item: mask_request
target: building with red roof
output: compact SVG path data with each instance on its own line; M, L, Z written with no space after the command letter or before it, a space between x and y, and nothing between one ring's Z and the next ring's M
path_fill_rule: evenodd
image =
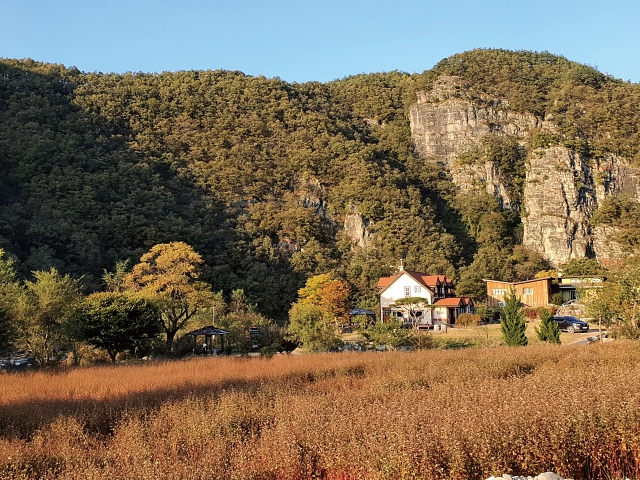
M401 266L394 275L380 278L378 282L381 318L383 322L388 321L392 317L418 328L426 328L439 323L453 324L459 315L463 313L471 313L475 311L472 299L468 297L454 297L453 281L444 275L430 275L420 272L405 269Z

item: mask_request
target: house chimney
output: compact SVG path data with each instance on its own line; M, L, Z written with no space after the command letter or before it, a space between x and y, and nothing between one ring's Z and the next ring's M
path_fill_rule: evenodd
M399 271L404 271L403 259L400 259L400 264L398 268Z

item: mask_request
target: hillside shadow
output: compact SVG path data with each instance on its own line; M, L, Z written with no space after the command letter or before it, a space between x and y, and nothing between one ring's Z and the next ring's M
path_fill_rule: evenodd
M260 257L251 247L251 240L239 233L235 218L243 213L230 210L223 195L197 175L205 175L177 156L194 147L185 140L177 145L166 145L155 127L163 118L167 129L188 129L192 126L174 112L162 117L146 95L155 91L145 82L154 76L134 75L129 79L116 75L83 74L76 69L22 60L0 60L0 175L0 246L19 258L20 275L28 279L31 271L54 268L82 279L89 291L101 290L103 271L113 269L116 262L129 259L132 265L155 244L183 240L203 256L207 265L200 279L213 284L214 290L243 288L250 292L257 280L247 277L253 270L259 278L272 277L276 285L278 278L292 273L288 263ZM201 160L203 172L208 168L206 154ZM173 88L179 89L181 80L177 77Z

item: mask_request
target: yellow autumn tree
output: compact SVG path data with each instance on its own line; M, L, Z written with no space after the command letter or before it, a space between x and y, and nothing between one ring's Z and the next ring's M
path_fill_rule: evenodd
M197 280L200 272L200 267L203 261L200 255L194 251L192 247L183 242L173 242L166 244L157 244L141 257L140 262L133 267L132 271L124 277L124 288L129 291L136 292L142 296L151 299L159 308L163 323L164 332L166 336L166 346L167 352L172 352L175 335L187 325L190 319L201 309L212 305L213 295L208 284Z
M320 351L337 349L342 343L340 339L336 334L335 328L329 325L330 321L343 314L350 291L346 282L332 278L330 274L321 274L309 278L303 288L298 291L299 297L298 302L294 303L289 313L288 337L302 345L303 349L310 351Z

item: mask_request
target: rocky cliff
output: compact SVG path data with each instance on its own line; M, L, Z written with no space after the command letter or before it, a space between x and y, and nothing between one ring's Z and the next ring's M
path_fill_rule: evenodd
M640 170L631 167L625 159L617 157L599 159L585 158L562 145L532 150L528 155L522 208L524 229L523 243L540 253L555 266L573 258L592 256L602 259L610 259L620 255L622 249L613 238L617 232L615 226L591 226L590 218L607 195L625 194L640 201ZM496 165L491 162L464 164L458 161L458 156L489 134L515 137L523 144L536 128L553 132L558 130L550 118L543 119L531 114L509 111L509 105L500 99L478 102L468 98L457 77L442 76L435 82L431 91L418 93L416 103L410 107L411 132L416 148L422 156L433 159L448 167L454 181L462 193L472 195L485 191L496 196L504 208L517 208Z

